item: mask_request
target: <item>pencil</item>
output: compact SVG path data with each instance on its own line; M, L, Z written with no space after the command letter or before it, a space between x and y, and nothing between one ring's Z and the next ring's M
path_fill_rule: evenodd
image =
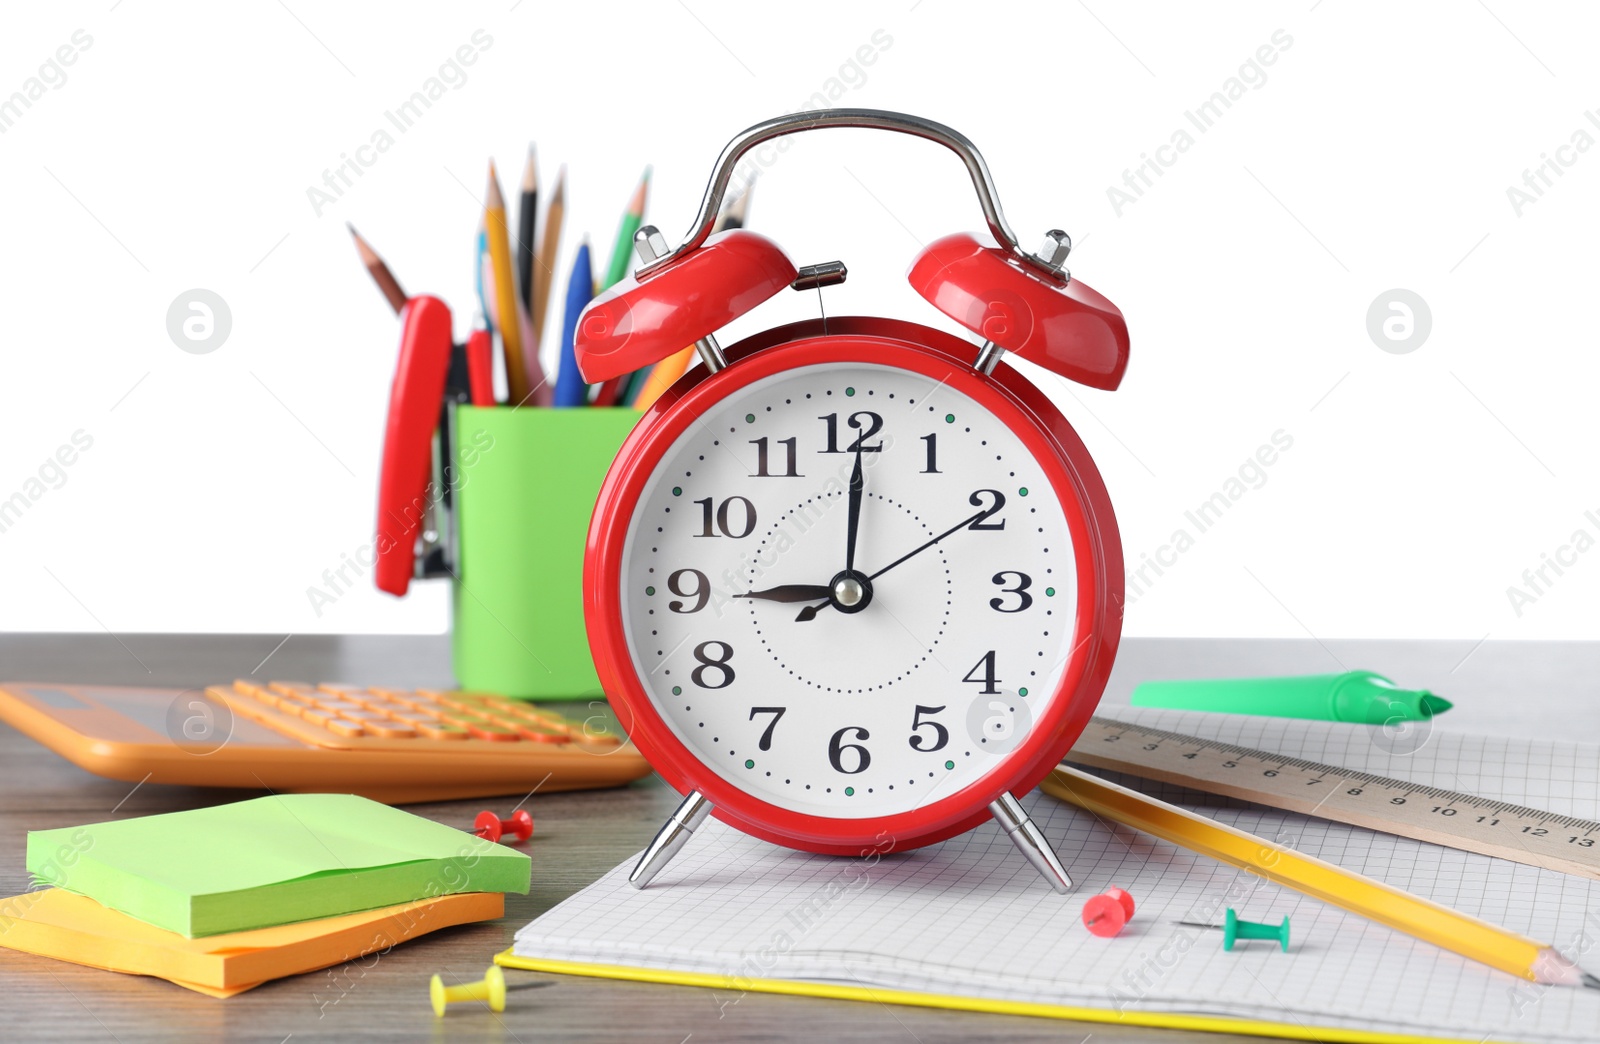
M645 411L688 370L695 360L695 348L691 345L660 361L652 368L630 400L635 409ZM716 222L713 233L743 227L754 183L752 179L741 194L724 207Z
M517 314L522 342L525 368L530 387L530 396L515 405L550 406L553 396L553 390L541 362L542 330L532 324L531 313L534 290L538 280L535 271L535 239L538 189L535 149L531 142L522 181L519 205L519 237L515 245L520 283L520 306Z
M647 198L651 172L651 168L647 166L644 171L620 223L607 273L602 285L602 289L608 288L622 280L628 273L633 255L633 239L641 225Z
M395 313L399 314L406 302L406 295L387 265L365 239L347 222L346 224L354 240L360 259Z
M633 254L633 239L642 223L651 171L647 166L621 220L606 276L600 289L610 288L627 276ZM628 402L628 392L636 381L642 382L647 368L617 376L603 383L598 387L592 404L598 406L611 406Z
M577 253L569 281L566 301L554 403L558 407L586 406L588 399L588 389L577 366L574 351L575 334L580 313L592 298L594 288L589 244L584 240Z
M1533 982L1600 988L1600 979L1582 970L1553 947L1519 935L1383 883L1066 766L1060 766L1040 786L1046 793L1100 816L1144 832L1356 914L1465 957Z
M524 358L520 324L517 320L517 305L505 205L492 159L489 164L484 221L493 273L493 294L498 307L498 321L504 367L506 372L510 400L513 405L519 405L526 400L531 390Z
M517 266L522 303L525 311L531 318L533 305L535 280L534 265L536 247L535 238L537 215L538 184L535 146L530 142L524 169L518 210L519 230L516 245Z
M533 329L542 333L546 327L549 300L554 282L564 213L566 170L563 165L558 171L556 183L547 206L535 264L535 293L530 317Z

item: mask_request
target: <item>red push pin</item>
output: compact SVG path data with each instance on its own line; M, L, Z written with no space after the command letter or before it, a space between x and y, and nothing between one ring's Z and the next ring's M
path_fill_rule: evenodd
M1118 934L1134 914L1135 904L1132 896L1123 889L1111 887L1101 894L1093 896L1085 902L1082 912L1082 919L1085 926L1092 934L1102 937L1112 937Z
M509 836L515 840L505 843L519 843L527 841L534 833L534 823L528 811L519 809L508 819L501 820L493 811L485 810L478 814L474 822L474 831L475 835L493 842L501 842L503 837Z

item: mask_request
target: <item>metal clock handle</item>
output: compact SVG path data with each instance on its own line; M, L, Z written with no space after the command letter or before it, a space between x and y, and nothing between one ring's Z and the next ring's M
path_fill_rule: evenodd
M711 233L738 160L757 145L788 134L833 127L876 129L908 134L941 144L958 155L969 173L988 227L997 243L1024 264L1046 277L1059 280L1069 241L1063 233L1053 231L1047 235L1041 255L1023 250L1005 219L987 164L971 141L953 128L917 116L881 110L845 108L818 112L804 112L768 119L745 130L727 144L719 158L689 236L672 251L643 263L636 272L641 277L679 258L702 245Z

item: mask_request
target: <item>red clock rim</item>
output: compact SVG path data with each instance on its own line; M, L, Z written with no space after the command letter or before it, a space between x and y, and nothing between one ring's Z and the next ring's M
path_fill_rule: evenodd
M823 853L864 854L869 849L921 847L960 833L988 818L988 804L1005 792L1026 793L1056 765L1086 725L1102 693L1120 637L1123 582L1120 541L1108 493L1084 445L1053 404L1022 375L1002 364L987 378L971 368L972 345L943 332L904 321L869 317L829 318L826 336L818 319L758 334L726 350L731 366L712 376L701 368L658 400L626 439L601 488L589 533L584 575L584 602L589 642L604 691L617 705L628 734L659 774L681 794L696 789L712 802L714 816L752 835L785 846ZM942 381L973 399L1008 426L1042 465L1064 509L1073 541L1078 597L1070 657L1050 708L1035 724L1033 734L986 775L953 794L905 812L861 818L836 818L788 810L738 788L700 760L661 717L640 678L626 643L620 576L629 523L644 487L669 447L687 428L728 395L766 377L808 365L851 363L897 366Z

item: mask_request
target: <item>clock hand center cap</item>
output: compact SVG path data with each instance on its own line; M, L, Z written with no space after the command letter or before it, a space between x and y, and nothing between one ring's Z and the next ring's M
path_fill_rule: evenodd
M870 579L864 574L855 570L843 570L830 581L831 599L835 608L844 613L855 613L865 609L872 599L873 591Z

